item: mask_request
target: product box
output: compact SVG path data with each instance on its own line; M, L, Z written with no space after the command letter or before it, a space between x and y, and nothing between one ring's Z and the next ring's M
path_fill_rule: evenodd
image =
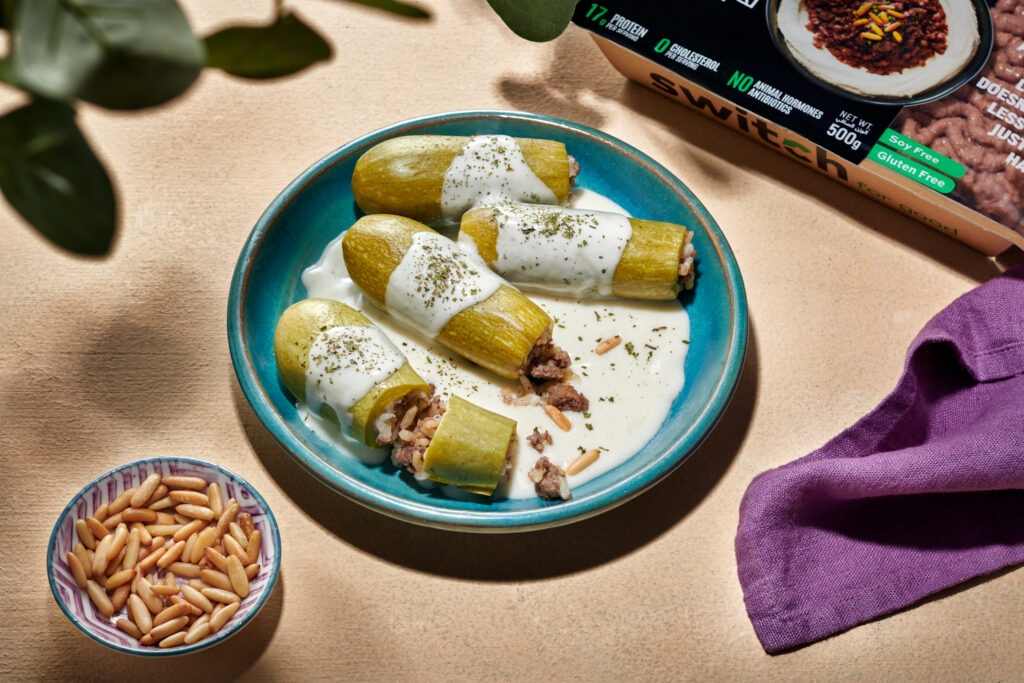
M787 156L963 242L990 256L1015 244L1024 249L1024 0L893 0L889 2L830 0L691 0L674 4L653 0L602 0L602 4L580 1L572 21L590 32L608 59L625 76L757 140Z

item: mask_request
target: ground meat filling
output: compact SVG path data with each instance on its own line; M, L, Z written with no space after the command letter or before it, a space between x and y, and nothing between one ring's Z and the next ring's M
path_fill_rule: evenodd
M551 462L546 456L542 456L527 475L534 484L537 495L544 500L569 500L571 495L564 470Z
M544 398L547 404L555 407L564 412L570 411L579 412L583 412L589 409L589 400L572 386L566 383L557 383L548 387L544 394Z
M569 184L571 189L575 185L575 181L580 171L580 166L573 156L569 155L568 157L569 177Z
M553 442L551 435L547 430L540 432L539 428L535 427L532 434L528 435L526 439L530 446L539 453L543 453L546 445L551 445Z
M408 428L412 424L416 417L427 405L429 401L429 396L421 392L411 392L389 406L385 410L377 419L374 424L378 432L376 440L379 445L385 446L393 443L398 436L400 430ZM433 395L434 386L430 384L430 395Z
M567 374L567 370L571 363L571 359L567 353L552 342L550 331L546 331L537 341L530 353L524 366L523 375L532 380L542 382L552 380L563 380Z
M434 396L429 402L425 402L421 411L414 417L415 423L411 423L404 428L400 429L394 440L391 461L397 467L403 468L416 476L421 476L423 471L425 453L445 411L446 407L439 396Z
M816 47L826 49L839 60L849 65L882 75L901 72L905 69L922 66L932 57L946 52L948 30L946 16L939 0L896 0L892 2L865 2L861 0L805 0L810 22L806 27L815 34L814 43Z

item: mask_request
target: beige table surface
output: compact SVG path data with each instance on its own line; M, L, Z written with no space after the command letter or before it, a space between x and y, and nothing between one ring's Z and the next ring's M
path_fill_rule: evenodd
M109 165L120 191L122 230L111 257L95 262L68 257L40 240L5 203L0 203L0 502L3 548L0 552L0 679L178 680L439 679L1020 679L1024 662L1024 571L1008 571L803 649L775 657L764 654L745 615L733 549L740 497L753 476L809 452L873 407L895 385L906 347L923 324L952 299L1022 259L1019 252L992 261L626 80L614 71L585 33L574 27L554 43L534 44L513 37L481 0L424 0L435 18L418 24L348 3L298 0L291 4L333 39L335 59L297 77L255 84L208 72L184 97L156 111L131 116L85 107L80 122ZM229 357L225 326L227 290L238 252L262 210L289 181L324 154L357 136L406 117L470 108L517 109L564 117L599 128L654 156L691 187L721 225L739 261L749 293L750 347L738 390L720 425L685 465L641 498L585 522L548 531L497 537L435 531L391 520L350 502L313 480L274 443L239 391ZM190 455L219 463L245 476L270 502L284 536L281 580L263 612L232 641L184 659L154 662L118 654L90 641L64 618L46 586L44 548L56 514L89 479L125 461L164 454ZM233 20L268 17L269 3L194 0L184 3L193 25L202 34ZM1 92L2 110L18 101L11 91Z

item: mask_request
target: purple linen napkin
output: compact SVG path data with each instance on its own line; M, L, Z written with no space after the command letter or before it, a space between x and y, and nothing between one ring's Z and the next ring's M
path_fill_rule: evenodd
M1024 268L1022 264L956 300L928 323L910 346L902 376L895 390L870 413L810 455L755 477L742 499L736 545L738 570L748 614L765 651L774 652L811 642L911 604L932 593L974 577L1024 561L1024 389Z

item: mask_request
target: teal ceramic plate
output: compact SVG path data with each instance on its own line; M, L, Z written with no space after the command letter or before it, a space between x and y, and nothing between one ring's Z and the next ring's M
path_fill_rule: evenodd
M468 531L499 532L538 529L578 521L614 507L647 490L681 464L705 438L723 412L738 380L747 343L747 312L744 288L736 261L721 230L688 188L654 160L615 138L576 123L533 114L496 111L471 111L441 114L395 124L344 145L307 169L273 201L256 225L241 252L231 284L228 313L230 351L239 382L254 411L273 436L296 461L321 482L362 505L397 518L434 527ZM388 138L409 134L473 135L484 133L561 140L583 168L577 185L608 196L635 216L687 225L696 230L697 286L683 298L691 320L691 342L685 361L686 382L656 436L626 463L575 489L569 502L545 502L538 498L470 501L445 497L411 486L392 468L369 467L308 431L278 377L273 352L273 335L278 317L287 306L307 295L300 279L302 270L315 262L326 245L360 217L349 186L355 162L367 149Z

